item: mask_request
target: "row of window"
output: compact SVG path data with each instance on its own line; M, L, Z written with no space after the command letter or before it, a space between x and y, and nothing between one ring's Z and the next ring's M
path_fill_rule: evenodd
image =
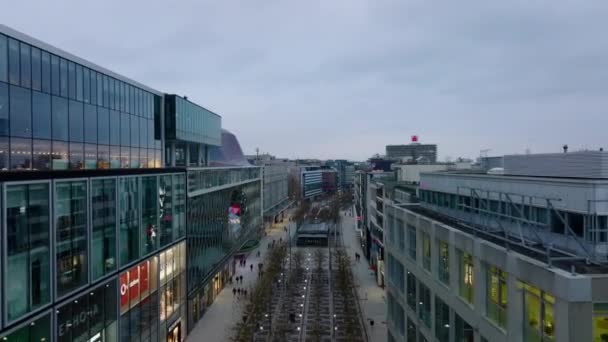
M138 148L63 142L50 140L0 137L0 170L51 170L129 168L159 168L161 164L161 150Z
M137 116L122 112L63 98L0 82L0 136L47 139L96 144L150 148L160 148L159 136L155 132L154 119Z
M12 38L0 34L0 82L5 82L44 93L62 97L115 110L150 119L154 119L155 105L155 95L137 87L99 72Z
M4 316L6 322L12 322L50 303L52 298L61 298L116 270L119 265L126 265L184 236L185 232L185 174L170 174L169 175L75 180L4 185L5 196L6 244L2 257L5 261L6 273L12 276L4 278ZM52 281L51 274L57 277Z

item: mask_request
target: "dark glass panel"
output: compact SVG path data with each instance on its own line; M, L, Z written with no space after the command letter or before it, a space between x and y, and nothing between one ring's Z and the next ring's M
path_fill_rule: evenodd
M52 96L52 136L54 140L68 141L68 101L62 97Z
M64 142L56 141L52 141L52 166L53 170L64 170L68 169L69 165L69 147L68 143Z
M60 62L59 57L55 56L56 55L51 55L51 91L53 95L60 95L61 82L60 81L61 77L60 76Z
M70 169L83 169L84 165L83 166L84 160L84 147L83 143L71 142L69 145L69 157L70 161L69 166Z
M71 100L69 103L69 138L70 142L82 142L84 137L84 118L83 120L84 112L83 103Z
M51 126L51 95L34 91L32 99L33 135L34 138L51 139L52 135Z
M20 84L20 62L19 41L9 38L8 50L9 68L9 81L11 84L18 85Z
M4 277L4 291L7 311L5 313L9 321L13 321L37 308L50 302L50 257L49 214L50 210L49 199L49 185L44 183L32 184L6 185L6 225L7 233L6 268L5 273L11 277Z
M110 114L109 110L103 107L97 107L98 112L97 121L97 126L98 132L97 136L99 144L110 144Z
M15 138L11 137L10 142L10 168L16 170L31 170L32 154L32 140L24 138Z
M31 86L31 48L28 44L20 43L20 57L21 61L20 64L21 80L21 84L23 87L30 88Z
M142 177L142 222L141 226L142 246L143 254L148 254L158 249L159 242L157 218L158 218L158 185L156 176L152 176L150 177Z
M10 86L10 128L11 136L28 137L32 137L32 125L31 90L15 86Z
M83 101L83 70L82 66L77 64L76 67L76 76L75 80L76 92L76 99L79 101Z
M83 101L86 103L90 103L91 101L90 87L91 83L90 74L90 69L86 68L83 68Z
M138 226L139 212L138 214L139 202L138 178L134 177L126 177L120 179L120 187L119 191L120 203L120 259L122 266L130 262L136 260L139 256L139 241Z
M84 149L84 168L87 169L96 169L97 167L97 145L95 144L85 144Z
M120 147L118 146L110 146L110 168L120 168L121 161L120 156Z
M33 139L33 170L51 170L51 140L41 140Z
M90 103L97 105L97 74L94 70L90 70Z
M121 139L121 116L119 112L114 111L110 111L110 122L109 120L110 128L110 144L112 145L116 145L116 146L120 145Z
M60 297L78 288L87 283L87 183L84 181L75 181L73 182L61 182L56 184L54 205L56 238L56 253L57 267L56 271L57 277L57 294Z
M0 34L0 81L4 82L8 82L8 51L7 47L8 43L6 36Z
M32 85L32 89L40 91L41 89L41 52L39 49L32 47L31 50L31 73Z
M97 107L89 104L84 104L84 141L88 143L96 144L98 142L97 139L98 128L97 127L98 122L97 113Z
M41 90L46 93L51 93L51 58L49 53L45 51L41 51Z
M109 80L107 76L106 75L102 75L103 81L103 106L107 108L109 108Z
M91 252L92 278L96 279L116 269L116 212L117 208L116 197L116 179L104 179L102 180L92 180L92 233Z
M68 61L68 94L69 98L73 100L76 99L76 66L74 62Z
M120 133L121 131L120 145L124 147L125 146L130 146L131 143L130 138L130 115L126 113L120 113Z
M97 73L97 105L99 106L103 106L104 102L103 96L104 91L103 84L103 75L99 73Z
M9 87L7 84L0 82L0 136L7 136L9 133L9 95L8 91Z
M0 340L9 342L13 341L22 342L29 342L50 341L51 331L51 323L50 314L46 314L40 318L23 325L23 326L13 331L9 334L4 334L0 333Z
M110 168L110 147L107 145L98 145L98 155L97 168L100 169L106 169Z
M130 126L131 134L130 132L131 139L130 146L135 147L139 147L139 117L131 115L129 115L130 117Z
M120 151L120 168L129 168L130 166L130 153L131 148L127 147L121 146Z
M9 166L9 138L7 137L1 137L0 135L0 170L8 170Z
M68 97L68 63L66 59L60 58L59 66L60 70L60 95L64 97Z

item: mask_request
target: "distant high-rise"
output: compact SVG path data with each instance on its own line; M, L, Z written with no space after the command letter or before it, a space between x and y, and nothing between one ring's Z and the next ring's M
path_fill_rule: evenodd
M403 145L386 145L386 159L410 159L413 161L417 161L421 163L425 162L430 163L435 163L437 159L437 144L419 144L417 136L413 136L411 144Z

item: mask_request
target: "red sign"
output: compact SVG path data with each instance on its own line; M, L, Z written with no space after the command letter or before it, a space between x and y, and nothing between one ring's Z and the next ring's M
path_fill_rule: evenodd
M417 135L413 135L412 137L411 135L411 140L413 143L418 142L418 137Z
M144 292L148 290L149 285L148 266L148 262L146 261L137 266L134 267L120 275L120 298L121 308L129 307L128 306L130 302L134 304L140 301L140 292Z
M120 274L120 302L121 308L125 306L128 306L129 302L128 289L129 289L128 280L128 274L127 272Z

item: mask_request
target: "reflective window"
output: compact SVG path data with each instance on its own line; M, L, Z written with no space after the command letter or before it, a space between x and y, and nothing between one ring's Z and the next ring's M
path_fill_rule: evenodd
M486 300L487 306L486 310L487 316L500 326L506 329L507 317L507 294L506 273L502 270L494 266L488 266L487 275L487 295Z
M8 49L9 71L9 81L11 84L18 85L20 84L20 60L19 43L16 39L9 38L8 43Z
M130 128L131 132L130 135L131 137L130 146L135 147L139 147L139 120L138 116L128 115L130 118Z
M139 118L139 146L143 148L147 148L148 146L148 120L144 118Z
M31 169L32 155L32 140L28 138L10 138L10 168L18 170L27 170Z
M97 105L97 74L94 70L90 70L90 103ZM85 86L86 88L86 83Z
M95 144L84 144L84 168L87 169L96 169L97 167L97 145Z
M439 297L435 296L435 335L439 342L449 342L450 320L450 309L448 305L443 301ZM456 341L461 341L460 339Z
M116 212L117 208L116 197L116 179L100 179L98 180L93 180L91 185L92 225L91 254L91 273L92 279L97 279L110 272L116 269L117 258L116 253Z
M97 136L98 130L97 126L98 122L97 113L97 107L89 104L84 104L84 142L96 144L97 142ZM106 144L109 142L101 142Z
M65 59L61 58L59 60L60 82L60 95L64 97L68 97L68 63Z
M60 182L56 184L54 205L56 238L56 256L57 264L56 268L57 278L57 295L60 297L74 290L87 283L87 183L84 181L75 181L73 182Z
M49 53L45 51L41 51L41 90L46 93L51 93L51 58Z
M22 87L10 86L10 126L11 136L28 137L32 137L32 124L31 91Z
M60 64L59 57L55 56L56 55L51 55L51 91L53 95L60 95Z
M20 64L21 80L21 84L23 87L30 88L31 86L31 48L28 44L20 43L20 56L21 60Z
M110 128L110 144L113 145L120 145L121 137L121 116L119 112L114 111L110 111L110 122L109 120Z
M447 243L443 241L438 241L438 266L437 264L438 270L438 279L444 284L449 286L449 247Z
M0 34L0 81L5 82L9 81L8 80L8 59L7 44L8 44L6 36Z
M31 322L29 322L7 335L0 334L0 340L10 342L10 341L27 342L51 341L51 318L49 313Z
M172 175L160 176L159 198L160 210L160 241L162 247L172 242L173 236L173 206Z
M6 185L6 210L7 248L5 252L6 256L6 274L10 274L10 277L4 277L4 289L6 305L5 310L9 321L14 321L25 314L50 302L50 247L49 184L32 184Z
M134 177L129 177L125 178L121 178L119 183L120 211L120 257L121 265L125 265L139 257L139 227L138 223L140 215L138 211L139 205L139 194L138 179Z
M7 137L0 137L0 170L8 170L9 168L9 138Z
M108 109L101 107L97 107L98 112L97 119L97 127L98 131L97 134L98 144L110 144L110 134L111 136L110 127L110 113Z
M62 97L52 96L52 135L54 140L59 140L68 141L68 101Z
M133 341L132 337L137 336L136 340L147 341L158 341L158 322L159 318L158 301L158 283L155 275L158 274L158 257L152 257L120 275L120 288L126 290L120 294L121 332L121 341Z
M141 226L142 230L141 234L142 238L142 254L147 254L152 252L158 248L159 242L158 225L157 221L158 217L158 200L159 196L158 191L157 176L151 176L149 177L142 177L141 181L142 185L142 217Z
M103 106L109 108L109 84L108 77L105 75L101 75L103 80L103 98L102 96L103 102Z
M133 147L131 148L130 149L130 160L129 167L132 168L139 168L140 166L139 152L140 152L139 148Z
M81 169L85 166L83 164L84 162L84 147L83 143L71 142L69 145L69 169Z
M99 169L106 169L110 168L110 147L107 145L97 145L98 151L98 155L97 153L98 158L97 167Z
M82 142L84 137L84 112L83 104L80 102L70 100L69 103L69 138L71 142Z
M76 99L79 101L83 101L83 69L81 65L76 65L76 78L75 82L76 88Z
M407 303L410 308L415 312L416 312L416 308L417 288L417 280L416 278L411 272L407 271L407 278L406 276L407 284L407 288L406 286L407 294Z
M39 140L33 139L33 170L51 170L51 140Z
M34 91L32 99L33 135L34 138L51 139L52 135L51 126L51 96L47 94Z
M118 146L110 146L110 168L119 168L120 166L120 147Z
M67 62L68 68L68 95L71 100L76 99L76 66L74 62L69 61Z
M9 86L7 84L0 82L0 136L7 136L9 133L9 97L8 90Z
M524 291L524 339L527 341L554 341L555 324L554 313L555 298L546 292L528 284L520 283L519 285Z
M64 170L68 169L69 155L69 147L68 143L57 141L53 141L52 144L51 166L53 170Z
M129 168L130 166L130 158L131 148L129 147L121 147L120 150L120 168Z
M418 315L425 325L430 328L431 326L431 296L429 288L425 286L422 282L419 282L419 306Z
M416 260L416 253L417 255L416 248L416 242L417 244L416 237L416 228L413 226L408 224L407 226L408 230L408 255L412 260Z
M83 68L83 100L86 104L91 102L90 97L90 83L91 85L90 76L90 70L87 68Z
M31 50L31 69L32 89L40 91L41 89L41 52L39 49L32 47Z
M473 259L472 255L462 251L459 251L459 283L460 296L464 299L469 303L473 304L474 284L474 270Z
M121 134L120 145L123 146L130 146L131 141L130 140L130 115L129 115L125 113L121 113L120 116L121 118L120 123L121 131L120 129Z
M97 104L98 106L102 106L104 102L103 97L104 88L103 87L103 75L99 73L97 73Z

